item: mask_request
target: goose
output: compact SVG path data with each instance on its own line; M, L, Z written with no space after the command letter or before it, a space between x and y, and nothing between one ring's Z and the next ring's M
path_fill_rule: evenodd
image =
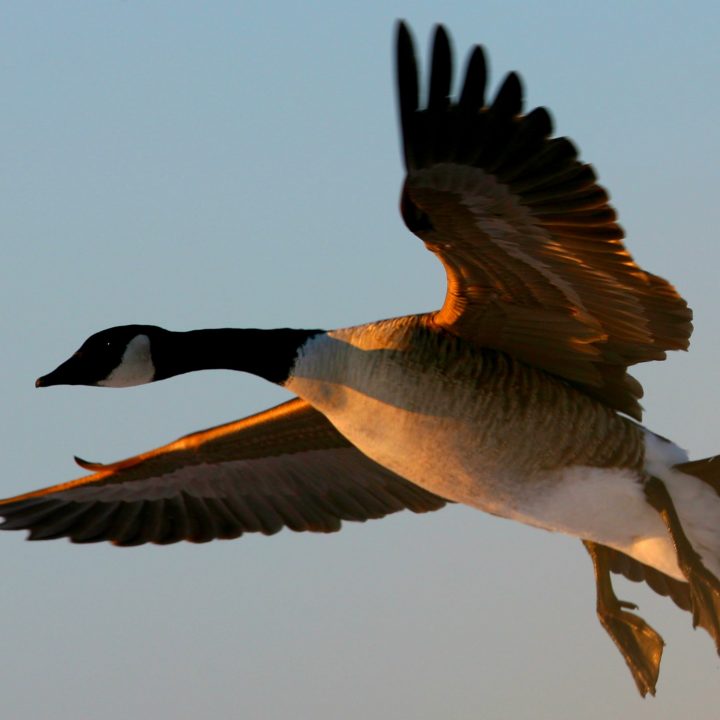
M689 460L685 451L642 425L641 388L627 368L687 348L692 329L690 308L669 282L640 268L628 253L607 194L568 138L554 137L551 117L542 106L524 114L519 75L508 73L491 102L485 101L486 63L482 47L471 49L459 94L452 95L452 52L447 31L440 25L434 31L426 99L422 105L416 54L409 26L400 21L396 34L399 111L406 175L400 198L401 218L446 268L447 294L440 310L337 329L209 329L180 332L139 324L110 328L90 336L70 358L35 382L37 386L74 385L125 387L159 381L189 372L221 368L251 373L287 389L294 397L283 404L237 421L194 433L151 451L109 465L75 459L90 475L0 501L3 530L28 530L30 540L66 537L76 543L109 541L119 546L235 538L249 532L272 534L282 529L334 533L344 521L363 521L407 509L422 514L455 503L582 540L595 567L598 619L620 651L641 694L655 693L664 642L659 634L613 592L611 573L644 583L679 606L720 645L720 459Z

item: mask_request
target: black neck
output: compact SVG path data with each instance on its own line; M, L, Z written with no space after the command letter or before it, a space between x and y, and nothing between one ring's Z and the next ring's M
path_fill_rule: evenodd
M323 331L318 330L274 329L232 329L225 328L176 332L166 331L152 346L152 355L156 370L155 381L189 372L207 369L227 369L251 373L273 382L281 384L287 380L292 370L299 348L312 336Z

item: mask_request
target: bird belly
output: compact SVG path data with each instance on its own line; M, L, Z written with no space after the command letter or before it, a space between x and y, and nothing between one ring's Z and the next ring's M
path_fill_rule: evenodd
M377 462L433 493L495 515L539 528L597 542L619 550L679 580L685 579L677 563L676 552L661 517L646 501L640 472L626 468L602 468L578 465L532 473L515 466L506 454L478 443L479 433L474 425L435 416L420 416L364 398L346 398L345 412L328 415L340 431L363 452Z

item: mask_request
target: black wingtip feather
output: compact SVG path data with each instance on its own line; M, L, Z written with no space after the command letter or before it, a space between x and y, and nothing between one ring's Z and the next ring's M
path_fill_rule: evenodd
M512 117L518 115L522 112L523 98L523 92L522 83L518 74L514 72L510 72L505 78L501 85L491 106L491 113L506 117Z
M485 93L488 75L487 68L487 63L484 51L481 46L475 46L468 60L465 72L465 78L458 104L462 111L468 113L476 113L485 106Z
M397 77L400 112L403 122L406 117L417 110L419 106L419 89L417 63L414 42L407 25L401 21L398 27L396 46L397 50Z
M442 25L437 25L435 30L431 58L430 86L427 104L428 109L432 111L437 110L441 111L446 109L450 101L452 74L452 55L448 33Z
M417 64L413 40L408 27L404 22L400 21L397 26L396 51L397 90L403 150L406 167L412 167L414 162L412 151L415 144L412 137L413 117L419 106L419 85Z
M512 177L518 168L527 163L528 159L537 156L541 151L552 130L552 122L548 112L540 106L517 120L515 131L509 140L505 148L496 161L496 163L487 169L496 173L502 182L505 182L507 177Z

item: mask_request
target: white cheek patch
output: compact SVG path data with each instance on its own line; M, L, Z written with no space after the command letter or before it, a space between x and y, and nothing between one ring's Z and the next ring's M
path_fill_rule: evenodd
M98 382L99 386L114 387L129 387L148 383L152 381L155 375L155 368L153 364L150 349L150 340L147 335L139 334L129 342L118 366L105 379Z

